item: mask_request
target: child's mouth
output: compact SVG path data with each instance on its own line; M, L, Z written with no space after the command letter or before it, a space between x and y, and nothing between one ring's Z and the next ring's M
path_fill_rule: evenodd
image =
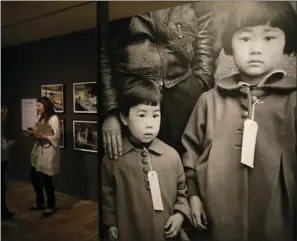
M263 63L263 61L254 59L247 62L250 63L255 64L258 63Z

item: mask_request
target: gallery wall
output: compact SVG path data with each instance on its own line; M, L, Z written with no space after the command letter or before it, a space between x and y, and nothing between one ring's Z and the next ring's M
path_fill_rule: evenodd
M96 154L87 152L77 151L73 149L73 135L72 120L86 120L88 121L97 120L97 114L83 114L73 113L72 85L74 82L97 81L97 59L98 53L97 32L96 28L84 31L73 33L66 35L39 41L15 47L7 48L2 49L2 72L1 85L2 101L8 104L9 108L9 115L7 127L8 134L17 141L11 152L11 156L8 173L10 177L25 181L30 181L30 154L33 144L33 140L29 137L23 137L21 130L21 99L28 98L38 98L41 94L41 85L50 84L64 84L65 112L57 115L64 120L65 132L65 148L61 150L61 174L53 178L57 191L77 196L82 198L94 200L98 200L98 158Z

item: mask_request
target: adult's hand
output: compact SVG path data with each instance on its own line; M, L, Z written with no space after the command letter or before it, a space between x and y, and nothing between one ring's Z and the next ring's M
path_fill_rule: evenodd
M192 221L195 228L202 230L206 230L207 228L207 218L205 210L202 202L198 196L193 195L193 196L190 197L190 204Z
M113 226L112 226L108 229L108 233L110 240L115 241L119 240L118 239L118 231L117 227Z
M107 155L111 158L118 159L118 157L122 155L122 140L121 127L119 118L115 115L110 115L104 120L102 128L103 140L104 151L106 155Z
M35 135L37 138L42 139L47 139L47 136L46 135L42 133L36 132Z

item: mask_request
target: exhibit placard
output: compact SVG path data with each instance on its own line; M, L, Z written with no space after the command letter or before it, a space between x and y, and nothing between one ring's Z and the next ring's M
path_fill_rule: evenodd
M37 99L22 99L22 130L27 130L27 128L31 128L34 127L37 121Z

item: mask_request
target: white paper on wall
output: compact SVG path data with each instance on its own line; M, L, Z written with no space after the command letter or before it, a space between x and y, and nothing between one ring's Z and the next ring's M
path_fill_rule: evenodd
M22 99L22 130L27 130L27 128L31 128L34 127L37 121L37 99Z

